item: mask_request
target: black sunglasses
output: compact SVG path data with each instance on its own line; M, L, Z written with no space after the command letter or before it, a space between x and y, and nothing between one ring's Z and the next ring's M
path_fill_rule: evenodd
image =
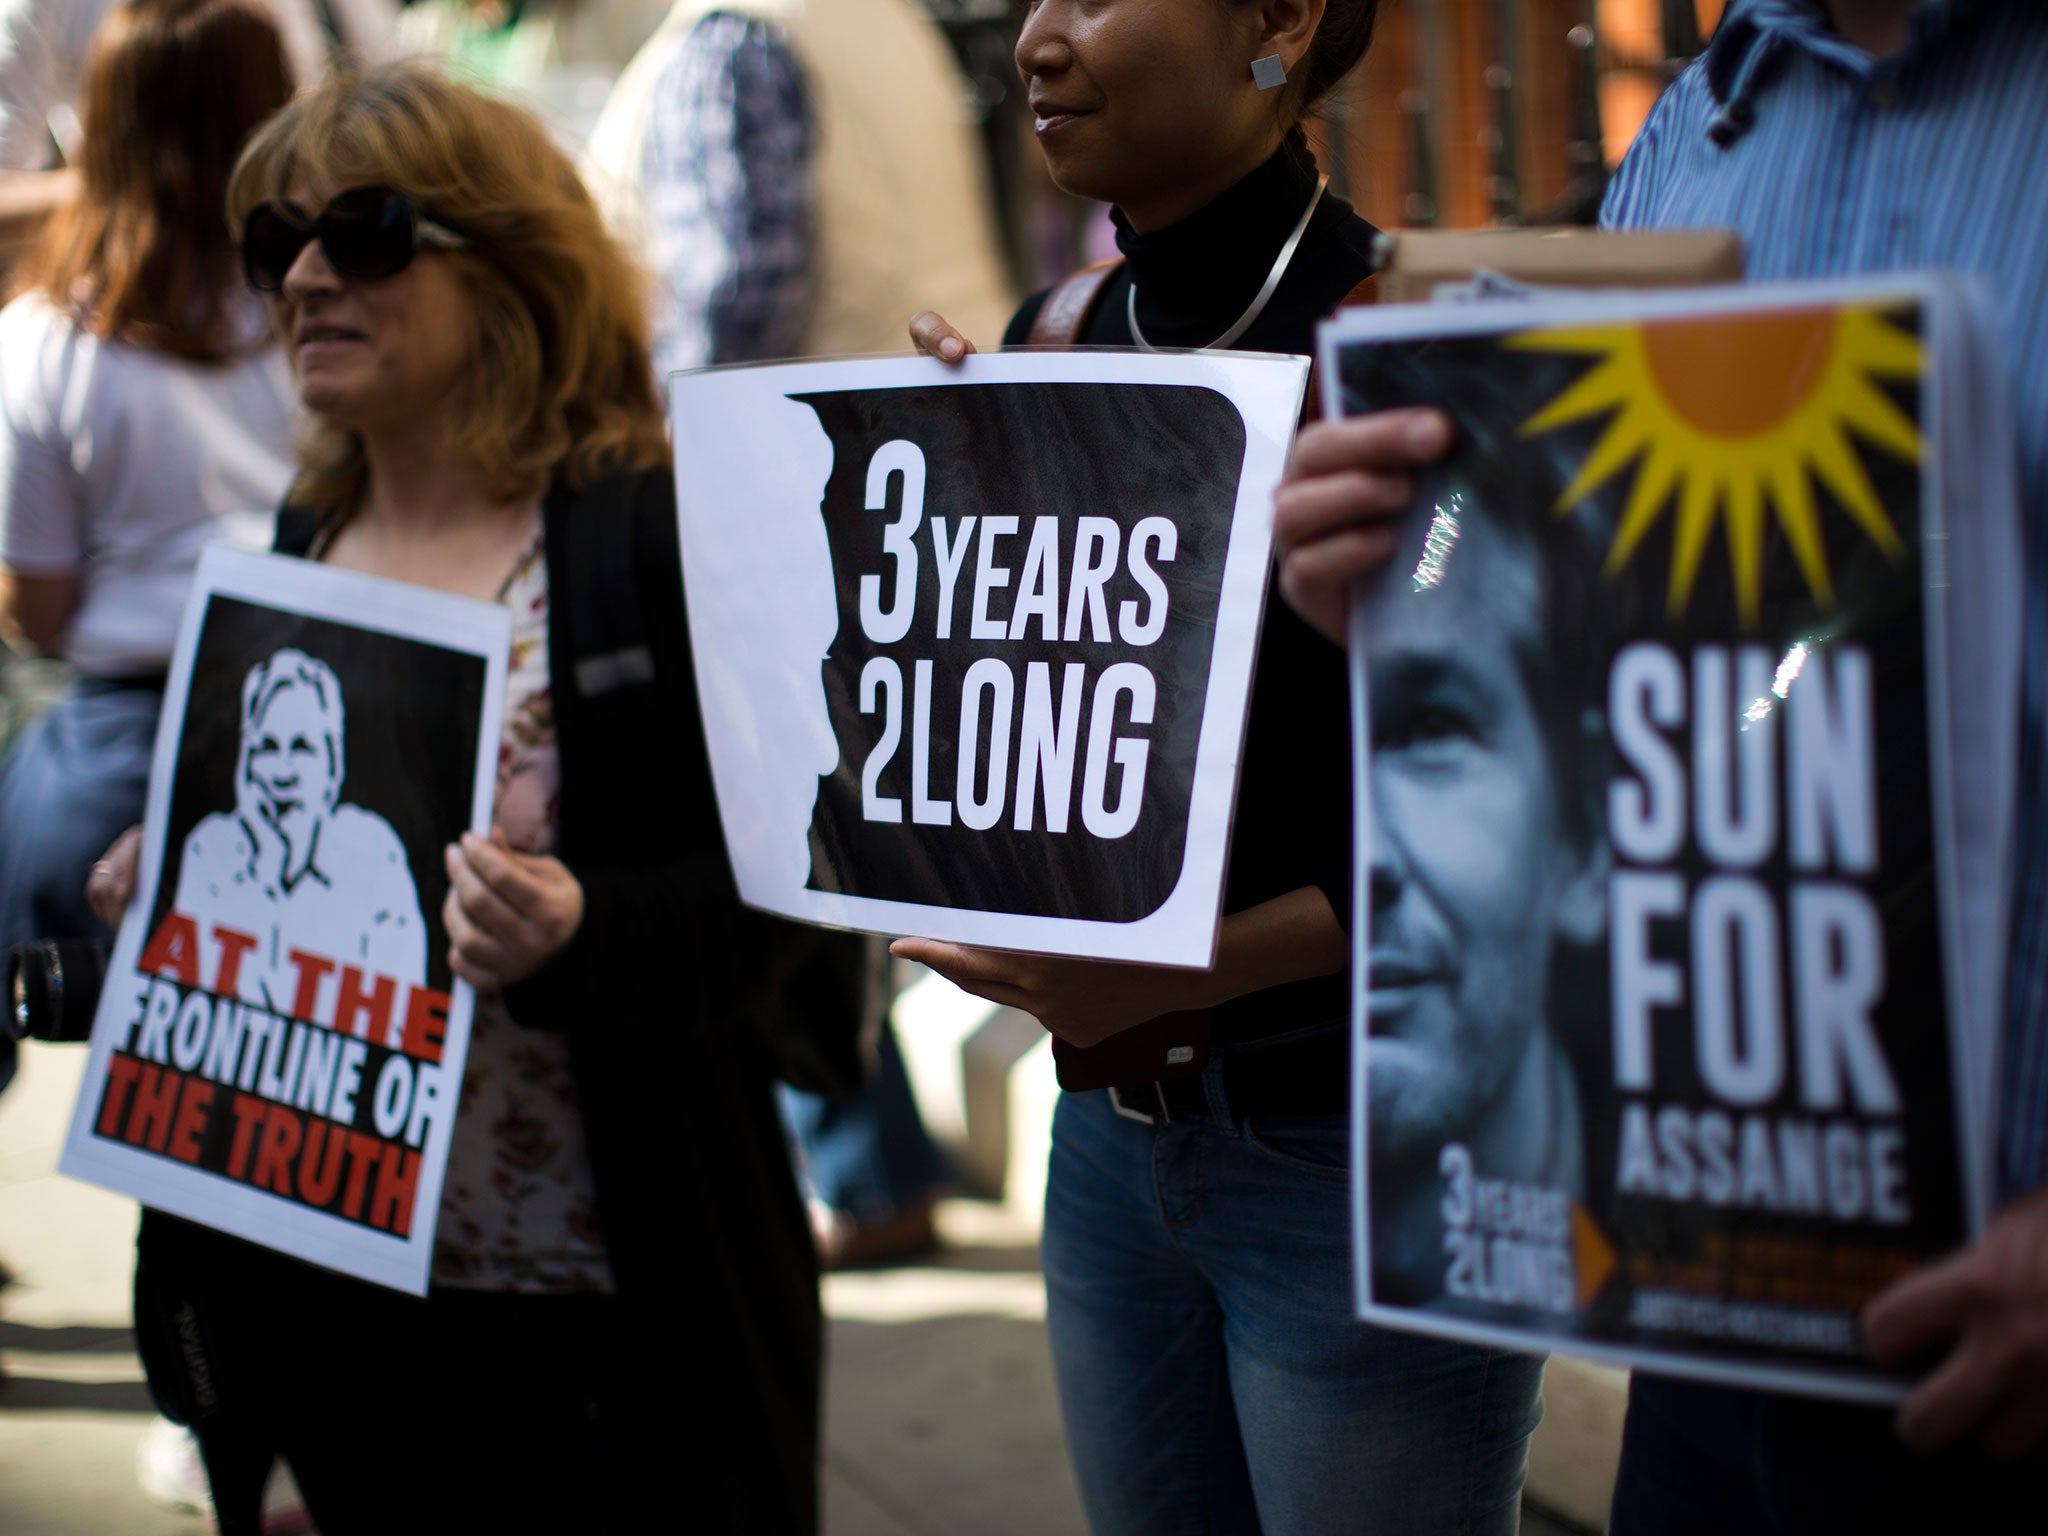
M462 235L422 214L408 197L384 186L350 188L334 197L316 218L294 203L282 200L265 201L251 210L244 223L241 246L243 272L250 287L263 294L281 293L287 273L308 244L317 240L329 265L342 277L365 280L389 277L408 267L422 245L450 249L463 249L470 243Z

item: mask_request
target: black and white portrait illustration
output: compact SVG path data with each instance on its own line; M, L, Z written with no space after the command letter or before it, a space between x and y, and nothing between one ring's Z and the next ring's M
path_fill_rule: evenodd
M256 936L256 949L240 968L240 997L278 1013L289 1012L298 971L288 960L293 949L319 954L404 983L426 983L427 932L406 847L385 817L343 799L347 762L346 701L333 668L295 648L282 648L250 668L243 683L241 729L234 773L235 811L209 814L183 840L174 904L180 912L206 912L214 923Z
M293 1011L301 973L294 950L398 984L452 989L440 914L447 883L440 850L469 824L484 663L478 658L422 642L214 595L198 639L178 758L158 915L171 909L256 938L237 970L240 999L285 1015Z

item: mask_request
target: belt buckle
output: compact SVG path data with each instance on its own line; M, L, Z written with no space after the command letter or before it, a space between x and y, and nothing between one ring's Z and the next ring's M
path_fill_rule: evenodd
M1144 1086L1150 1088L1157 1104L1157 1115L1125 1104L1120 1087L1112 1086L1107 1090L1113 1110L1121 1117L1151 1126L1163 1123L1170 1125L1172 1120L1166 1101L1162 1085L1156 1080Z

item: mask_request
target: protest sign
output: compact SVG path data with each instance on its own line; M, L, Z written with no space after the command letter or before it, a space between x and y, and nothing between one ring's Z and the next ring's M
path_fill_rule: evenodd
M358 1277L423 1294L475 999L448 970L443 849L464 831L489 829L510 621L499 607L283 558L212 548L203 556L172 659L151 777L137 890L116 941L60 1170L197 1222Z
M1879 1400L1902 1390L1866 1358L1855 1316L1884 1285L1968 1240L1983 1218L2012 793L2019 549L2009 418L1965 293L1942 280L1541 299L1348 314L1322 332L1331 413L1430 403L1452 415L1457 446L1421 483L1391 565L1360 586L1352 616L1358 822L1354 1123L1360 1309L1368 1319L1458 1339L1562 1350L1752 1385Z
M1300 405L1307 360L1230 354L1164 356L1065 352L974 356L955 369L929 359L862 360L706 371L670 381L684 575L705 725L727 843L743 899L768 911L818 923L1037 951L1188 965L1208 964L1213 953L1237 763L1270 559L1271 497Z

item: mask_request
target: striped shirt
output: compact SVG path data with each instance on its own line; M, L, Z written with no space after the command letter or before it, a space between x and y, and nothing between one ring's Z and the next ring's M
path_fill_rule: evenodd
M2013 911L1999 1110L1998 1180L2006 1195L2048 1185L2048 491L2048 130L2048 8L2038 0L1922 0L1904 51L1879 61L1835 35L1818 0L1733 0L1711 46L1660 100L1609 190L1601 221L1614 228L1730 226L1747 241L1750 276L1765 280L1942 268L1980 274L1994 290L2018 412L2025 574L2020 789L2014 850Z
M713 11L686 34L655 84L640 173L643 188L648 261L661 280L655 303L654 359L659 378L677 370L787 356L797 349L810 313L815 250L814 115L799 65L780 28L739 14Z

